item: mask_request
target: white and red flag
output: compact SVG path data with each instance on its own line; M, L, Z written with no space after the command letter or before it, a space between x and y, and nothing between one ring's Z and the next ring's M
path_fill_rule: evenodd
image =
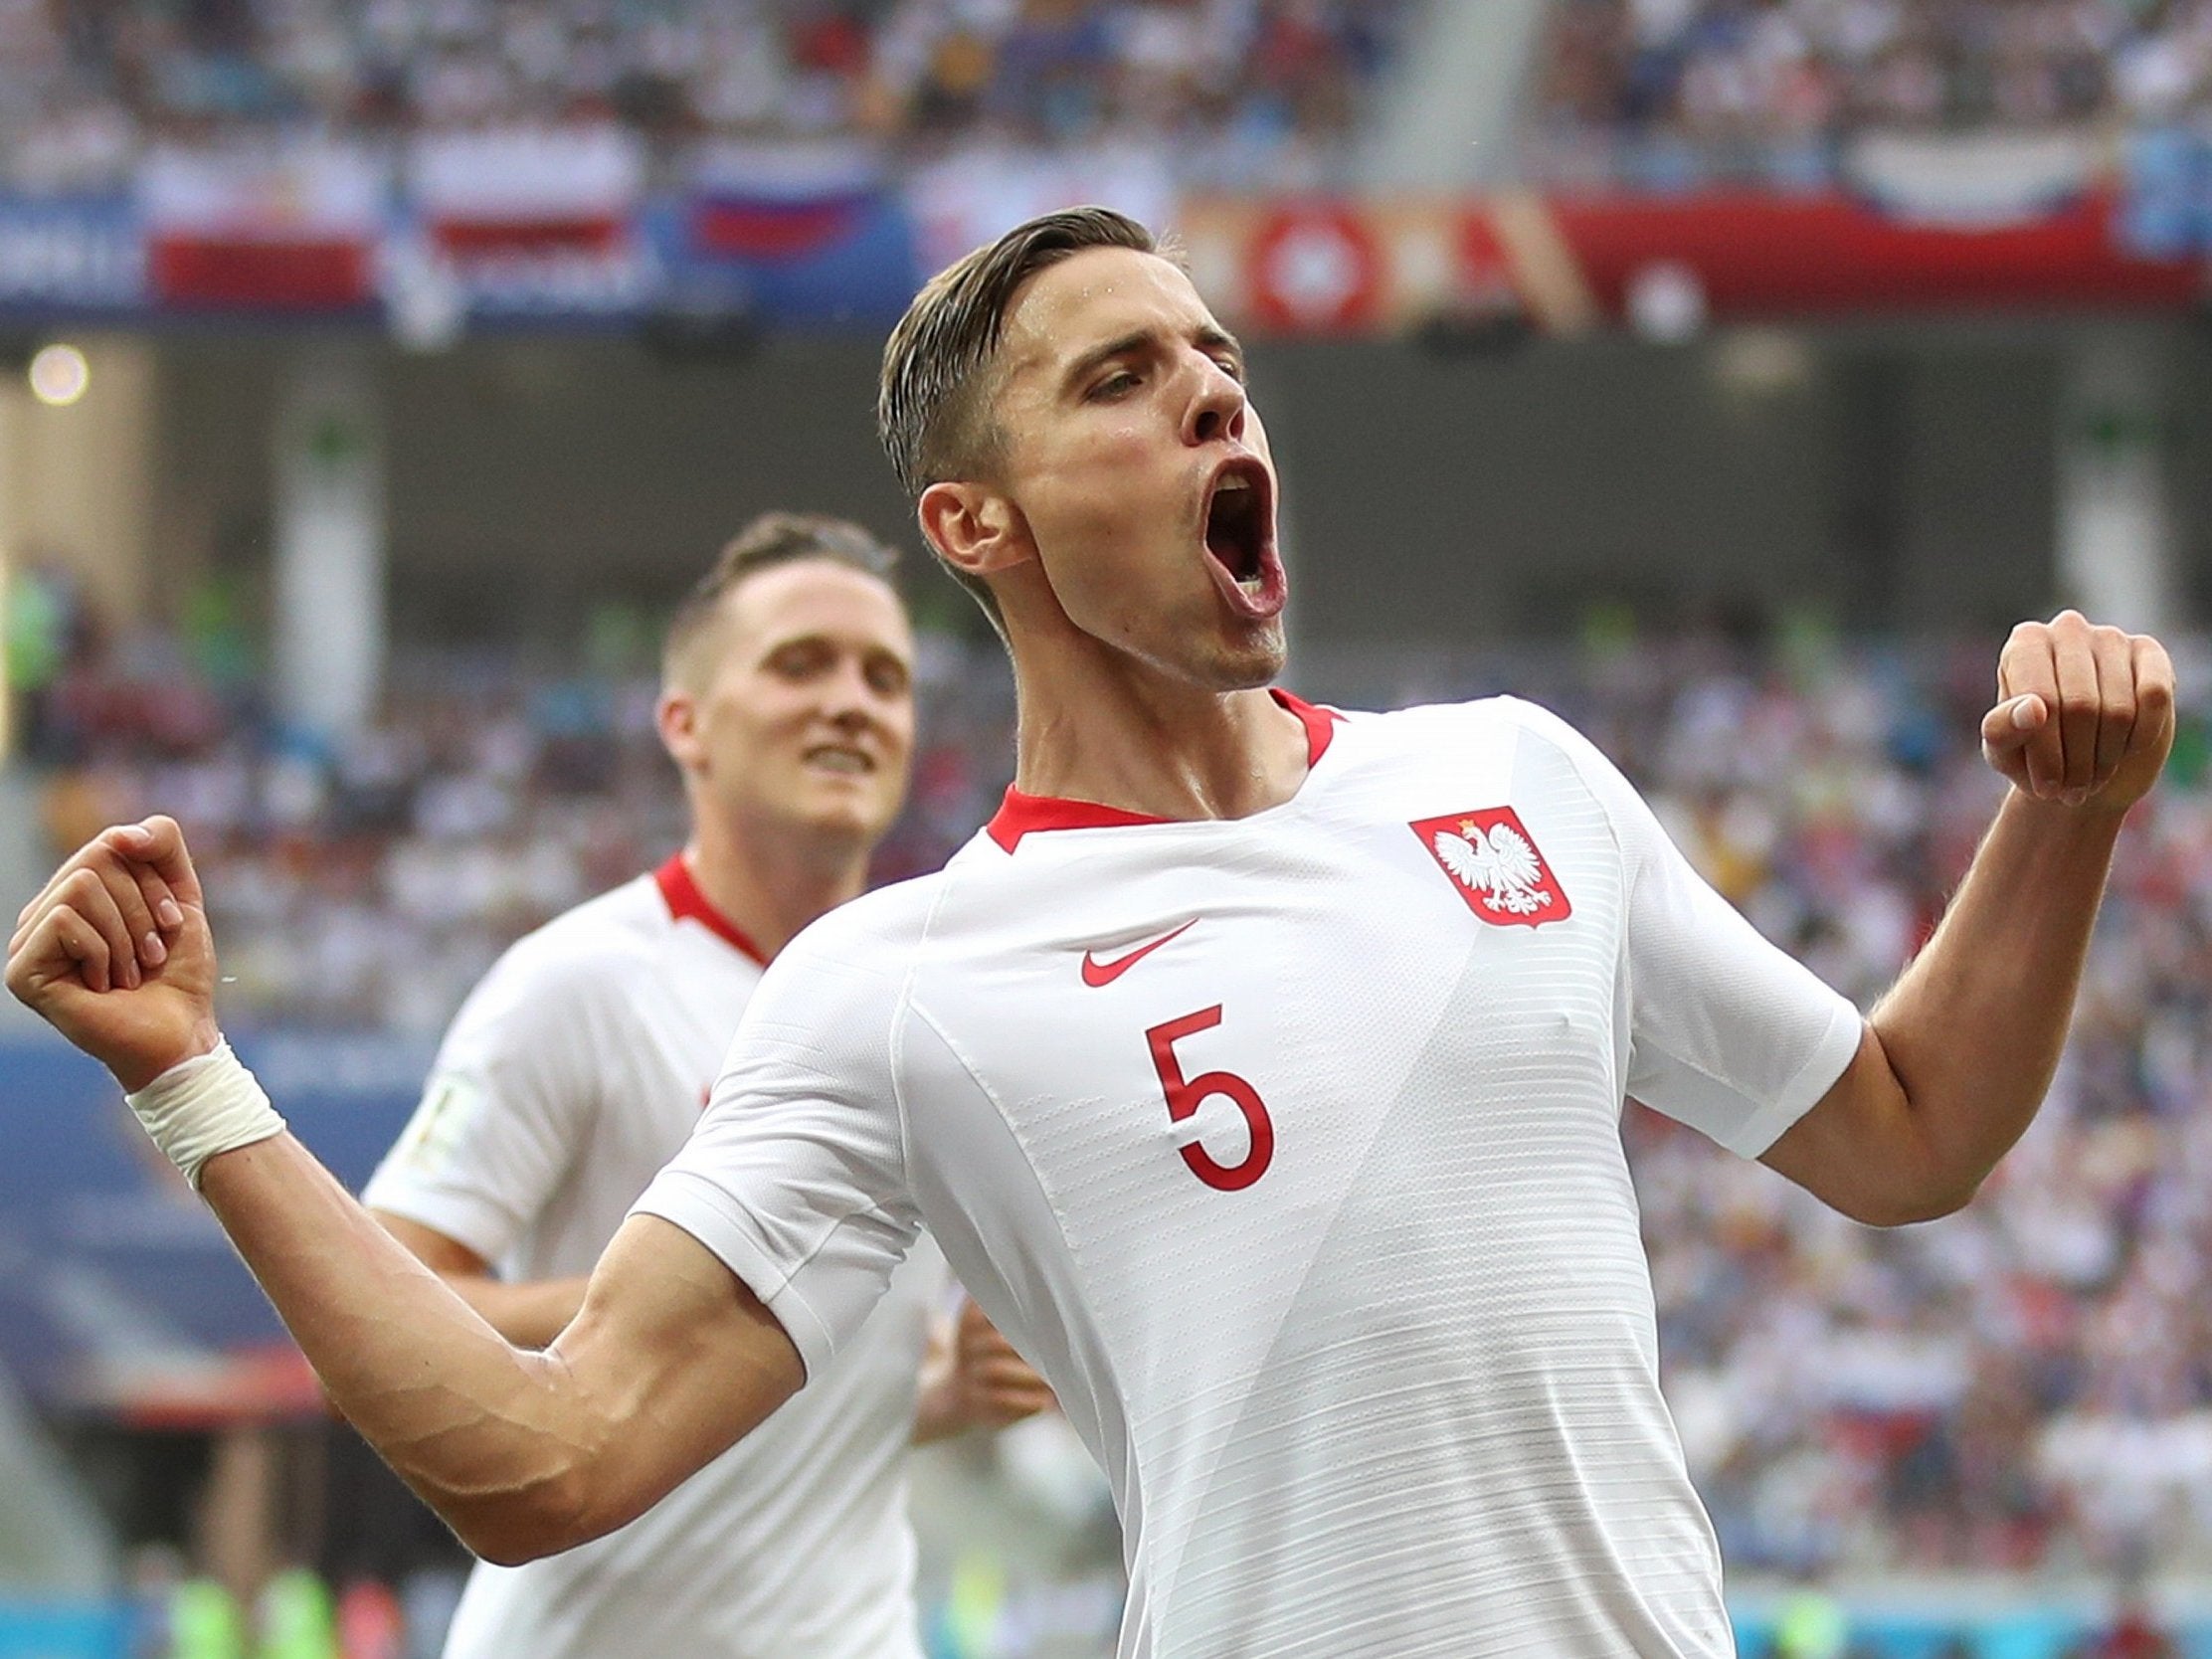
M647 174L645 144L635 133L608 122L587 122L427 133L416 139L407 158L410 195L435 253L459 265L545 256L616 256L628 247Z
M137 177L138 206L146 226L149 287L157 304L181 307L328 310L364 305L374 298L376 255L388 212L389 182L384 168L367 149L337 143L299 147L237 143L211 146L159 145L144 159Z

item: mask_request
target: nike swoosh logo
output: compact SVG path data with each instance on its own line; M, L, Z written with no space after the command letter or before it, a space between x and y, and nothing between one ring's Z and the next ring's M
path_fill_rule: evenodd
M1081 966L1081 977L1086 986L1096 988L1108 985L1145 957L1170 942L1195 925L1198 918L1194 917L1174 930L1110 961L1101 962L1087 950Z

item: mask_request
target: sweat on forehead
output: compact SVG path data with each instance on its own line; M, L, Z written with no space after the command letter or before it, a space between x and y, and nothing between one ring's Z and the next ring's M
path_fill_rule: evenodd
M994 392L1020 378L1057 384L1094 365L1140 349L1186 340L1206 349L1224 346L1241 354L1234 338L1215 320L1181 268L1147 255L1088 251L1032 278L1011 307L998 357Z

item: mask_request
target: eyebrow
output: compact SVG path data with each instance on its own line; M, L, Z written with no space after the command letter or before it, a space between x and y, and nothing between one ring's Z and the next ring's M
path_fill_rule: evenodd
M881 658L896 662L907 671L912 672L912 659L893 647L876 642L860 642L816 629L783 637L769 644L762 659L766 660L794 647L826 647L833 651L852 649L865 659Z
M1063 391L1071 390L1104 364L1153 344L1156 338L1156 329L1138 328L1082 353L1064 372L1061 383ZM1244 362L1243 348L1235 337L1217 325L1208 324L1196 332L1193 341L1202 349L1225 348L1237 363L1240 377Z

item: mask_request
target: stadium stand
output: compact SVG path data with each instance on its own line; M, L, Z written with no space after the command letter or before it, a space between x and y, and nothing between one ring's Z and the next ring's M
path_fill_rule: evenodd
M1807 186L1829 177L1837 143L1862 132L1993 131L2011 134L2181 121L2202 113L2212 95L2212 10L2196 0L2117 6L2098 0L1568 0L1558 7L1539 94L1539 165L1554 176L1612 174L1629 184L1678 189L1717 179Z
M1072 145L1134 135L1200 160L1228 146L1243 163L1266 151L1344 135L1392 40L1401 0L885 0L638 5L470 0L378 0L356 8L313 0L239 0L182 8L137 4L63 7L13 0L0 8L0 154L15 188L86 189L120 183L149 142L269 137L393 139L416 132L564 123L617 123L660 144L711 136L798 139L866 136L925 151L968 140Z

